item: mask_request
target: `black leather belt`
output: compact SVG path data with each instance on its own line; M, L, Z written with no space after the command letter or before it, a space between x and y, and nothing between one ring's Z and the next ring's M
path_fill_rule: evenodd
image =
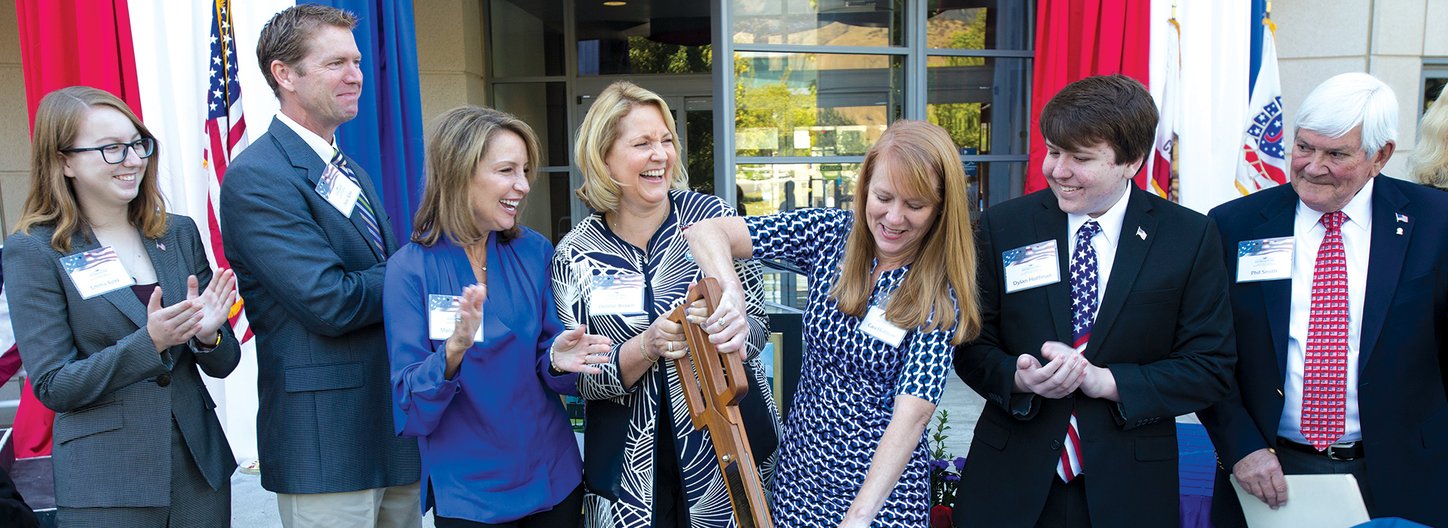
M1312 454L1321 455L1333 460L1348 461L1364 458L1364 450L1361 441L1332 444L1326 450L1320 451L1310 445L1293 442L1279 438L1277 443L1279 447Z

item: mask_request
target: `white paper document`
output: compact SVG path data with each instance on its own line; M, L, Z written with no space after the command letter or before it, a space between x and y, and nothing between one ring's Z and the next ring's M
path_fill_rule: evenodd
M1329 474L1325 475L1285 475L1288 494L1287 502L1278 509L1274 510L1261 500L1244 490L1233 475L1231 482L1241 504L1247 524L1252 528L1297 528L1302 527L1331 528L1346 528L1370 521L1357 482L1351 474Z

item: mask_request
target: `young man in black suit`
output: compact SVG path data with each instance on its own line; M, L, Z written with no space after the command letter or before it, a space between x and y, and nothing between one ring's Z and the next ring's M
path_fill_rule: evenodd
M1048 151L1042 168L1050 189L996 205L982 214L977 235L983 330L979 338L956 349L955 367L961 378L988 401L977 426L954 512L957 525L1002 527L1175 526L1180 522L1175 417L1202 409L1227 394L1235 355L1220 242L1207 217L1133 187L1132 182L1151 150L1157 118L1154 101L1138 81L1120 75L1091 77L1069 84L1044 107L1040 120Z

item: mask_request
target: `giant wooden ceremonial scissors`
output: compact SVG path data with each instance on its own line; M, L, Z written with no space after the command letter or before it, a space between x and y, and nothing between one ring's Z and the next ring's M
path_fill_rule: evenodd
M707 278L691 287L686 301L669 315L669 319L683 326L689 355L674 361L695 430L707 429L713 442L717 461L724 475L737 523L742 528L772 528L773 524L751 448L748 441L738 405L748 392L748 373L741 360L740 354L720 354L701 326L689 323L685 315L688 306L701 299L712 314L720 302L721 290L716 279Z

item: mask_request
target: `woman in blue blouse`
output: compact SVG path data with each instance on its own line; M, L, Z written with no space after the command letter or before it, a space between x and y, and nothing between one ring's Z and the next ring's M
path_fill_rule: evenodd
M810 277L804 333L806 349L801 376L780 447L772 508L777 526L855 526L926 527L930 508L928 452L923 432L940 399L950 370L953 347L977 335L981 324L977 304L974 243L962 163L946 131L935 125L918 121L896 121L867 152L855 190L854 210L804 209L771 216L712 219L694 225L685 235L702 272L720 278L725 290L719 309L703 322L721 352L738 351L747 338L743 294L732 263L735 258L771 258L789 260L806 271Z
M436 526L576 527L583 503L579 449L558 395L576 393L577 372L598 372L591 364L606 361L609 339L585 334L582 326L564 333L549 293L548 261L553 248L543 236L517 224L518 206L529 191L531 173L538 161L538 143L529 126L512 116L485 108L459 107L438 118L427 137L427 179L411 242L388 261L384 290L384 311L394 396L394 415L400 434L418 437L423 466L422 509L435 508Z

